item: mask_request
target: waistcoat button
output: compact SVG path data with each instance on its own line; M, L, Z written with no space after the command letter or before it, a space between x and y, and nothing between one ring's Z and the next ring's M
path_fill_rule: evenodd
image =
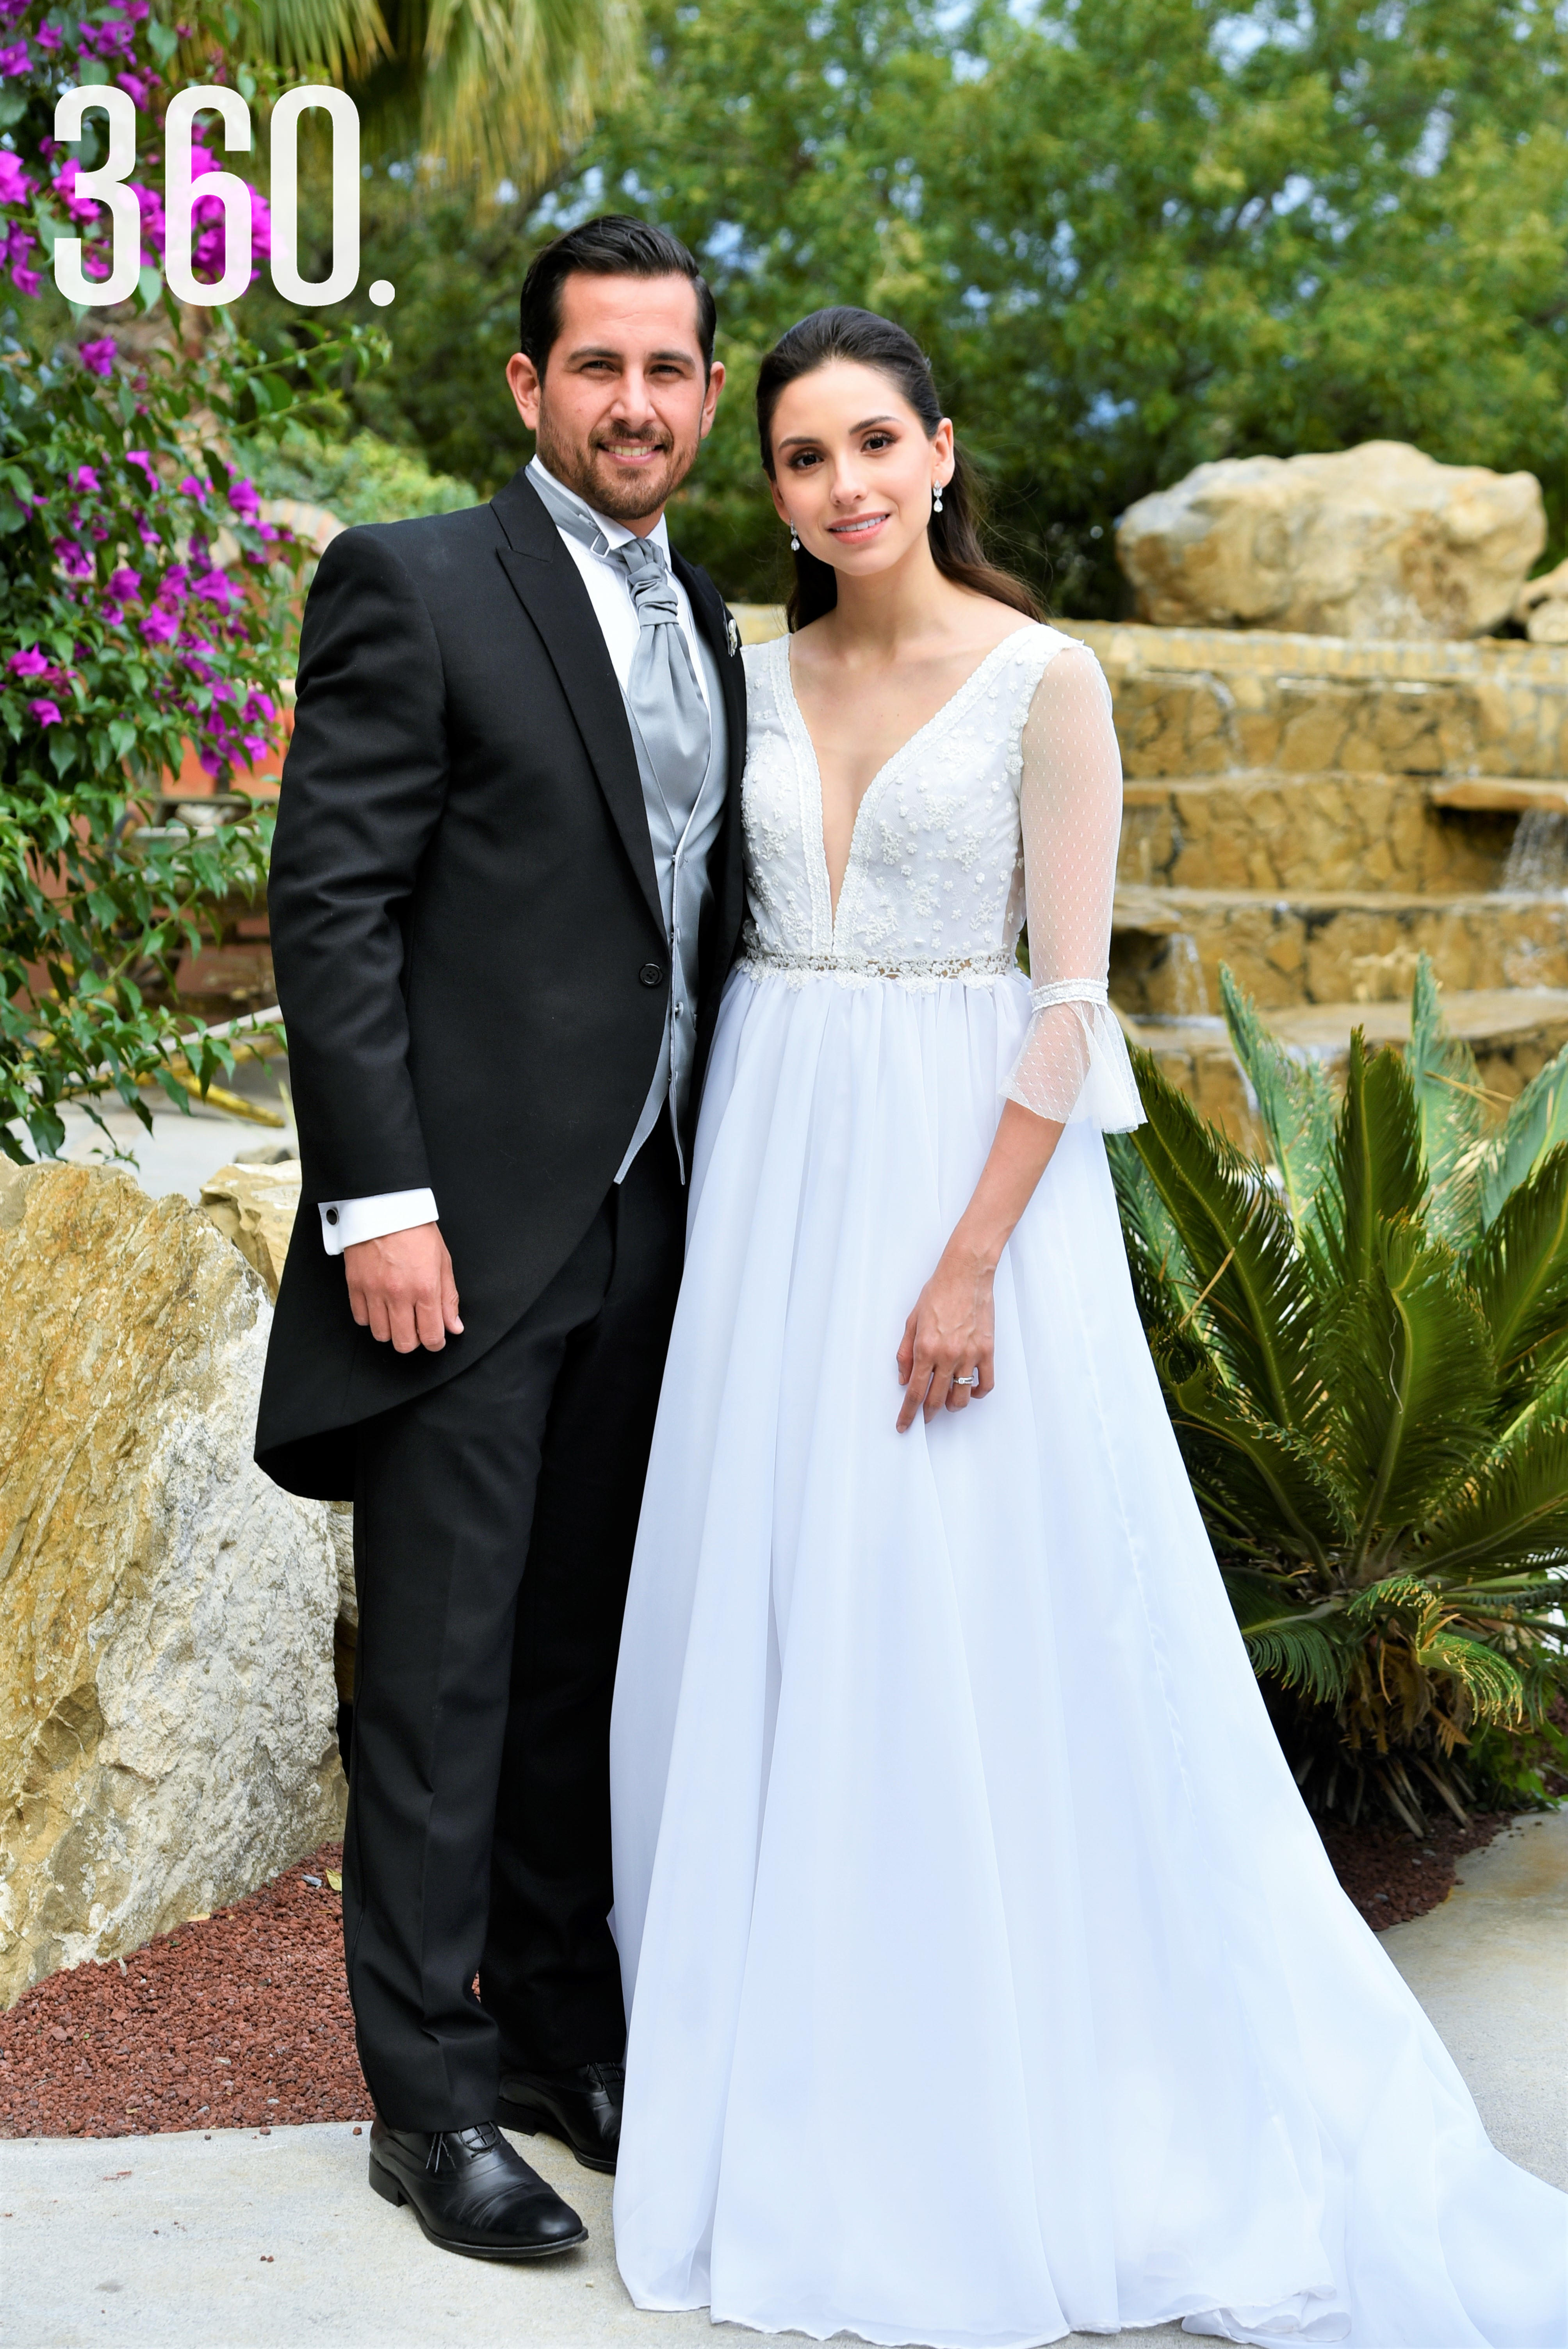
M663 966L654 961L649 961L641 968L638 975L641 982L645 987L652 988L659 986L664 981L665 974Z

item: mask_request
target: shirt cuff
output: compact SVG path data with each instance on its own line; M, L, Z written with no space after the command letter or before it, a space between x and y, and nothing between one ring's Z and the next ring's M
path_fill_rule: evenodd
M439 1220L433 1192L427 1187L353 1199L322 1203L319 1207L324 1245L328 1256L341 1255L345 1247Z

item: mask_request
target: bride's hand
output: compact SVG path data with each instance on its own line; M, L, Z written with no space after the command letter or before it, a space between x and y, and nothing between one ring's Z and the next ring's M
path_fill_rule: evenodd
M963 1410L971 1398L986 1396L994 1387L994 1267L971 1254L952 1241L909 1316L897 1356L898 1375L906 1392L896 1426L906 1433L922 1409L928 1423L940 1409ZM979 1372L975 1386L954 1385L954 1378Z

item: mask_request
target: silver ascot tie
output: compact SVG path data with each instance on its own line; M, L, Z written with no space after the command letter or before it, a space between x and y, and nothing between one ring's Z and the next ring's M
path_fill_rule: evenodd
M626 702L679 838L695 805L706 774L711 740L711 722L681 624L676 585L660 545L634 535L621 546L611 548L594 514L538 468L530 466L528 477L559 527L624 571L641 627L626 690Z

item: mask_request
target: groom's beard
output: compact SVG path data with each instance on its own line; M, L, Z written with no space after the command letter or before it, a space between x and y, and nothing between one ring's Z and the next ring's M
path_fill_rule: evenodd
M659 513L692 468L698 444L678 445L664 428L632 432L604 426L594 432L585 445L558 439L542 407L536 434L538 456L552 476L607 518L627 525ZM658 452L628 475L606 452L605 445L649 447Z

